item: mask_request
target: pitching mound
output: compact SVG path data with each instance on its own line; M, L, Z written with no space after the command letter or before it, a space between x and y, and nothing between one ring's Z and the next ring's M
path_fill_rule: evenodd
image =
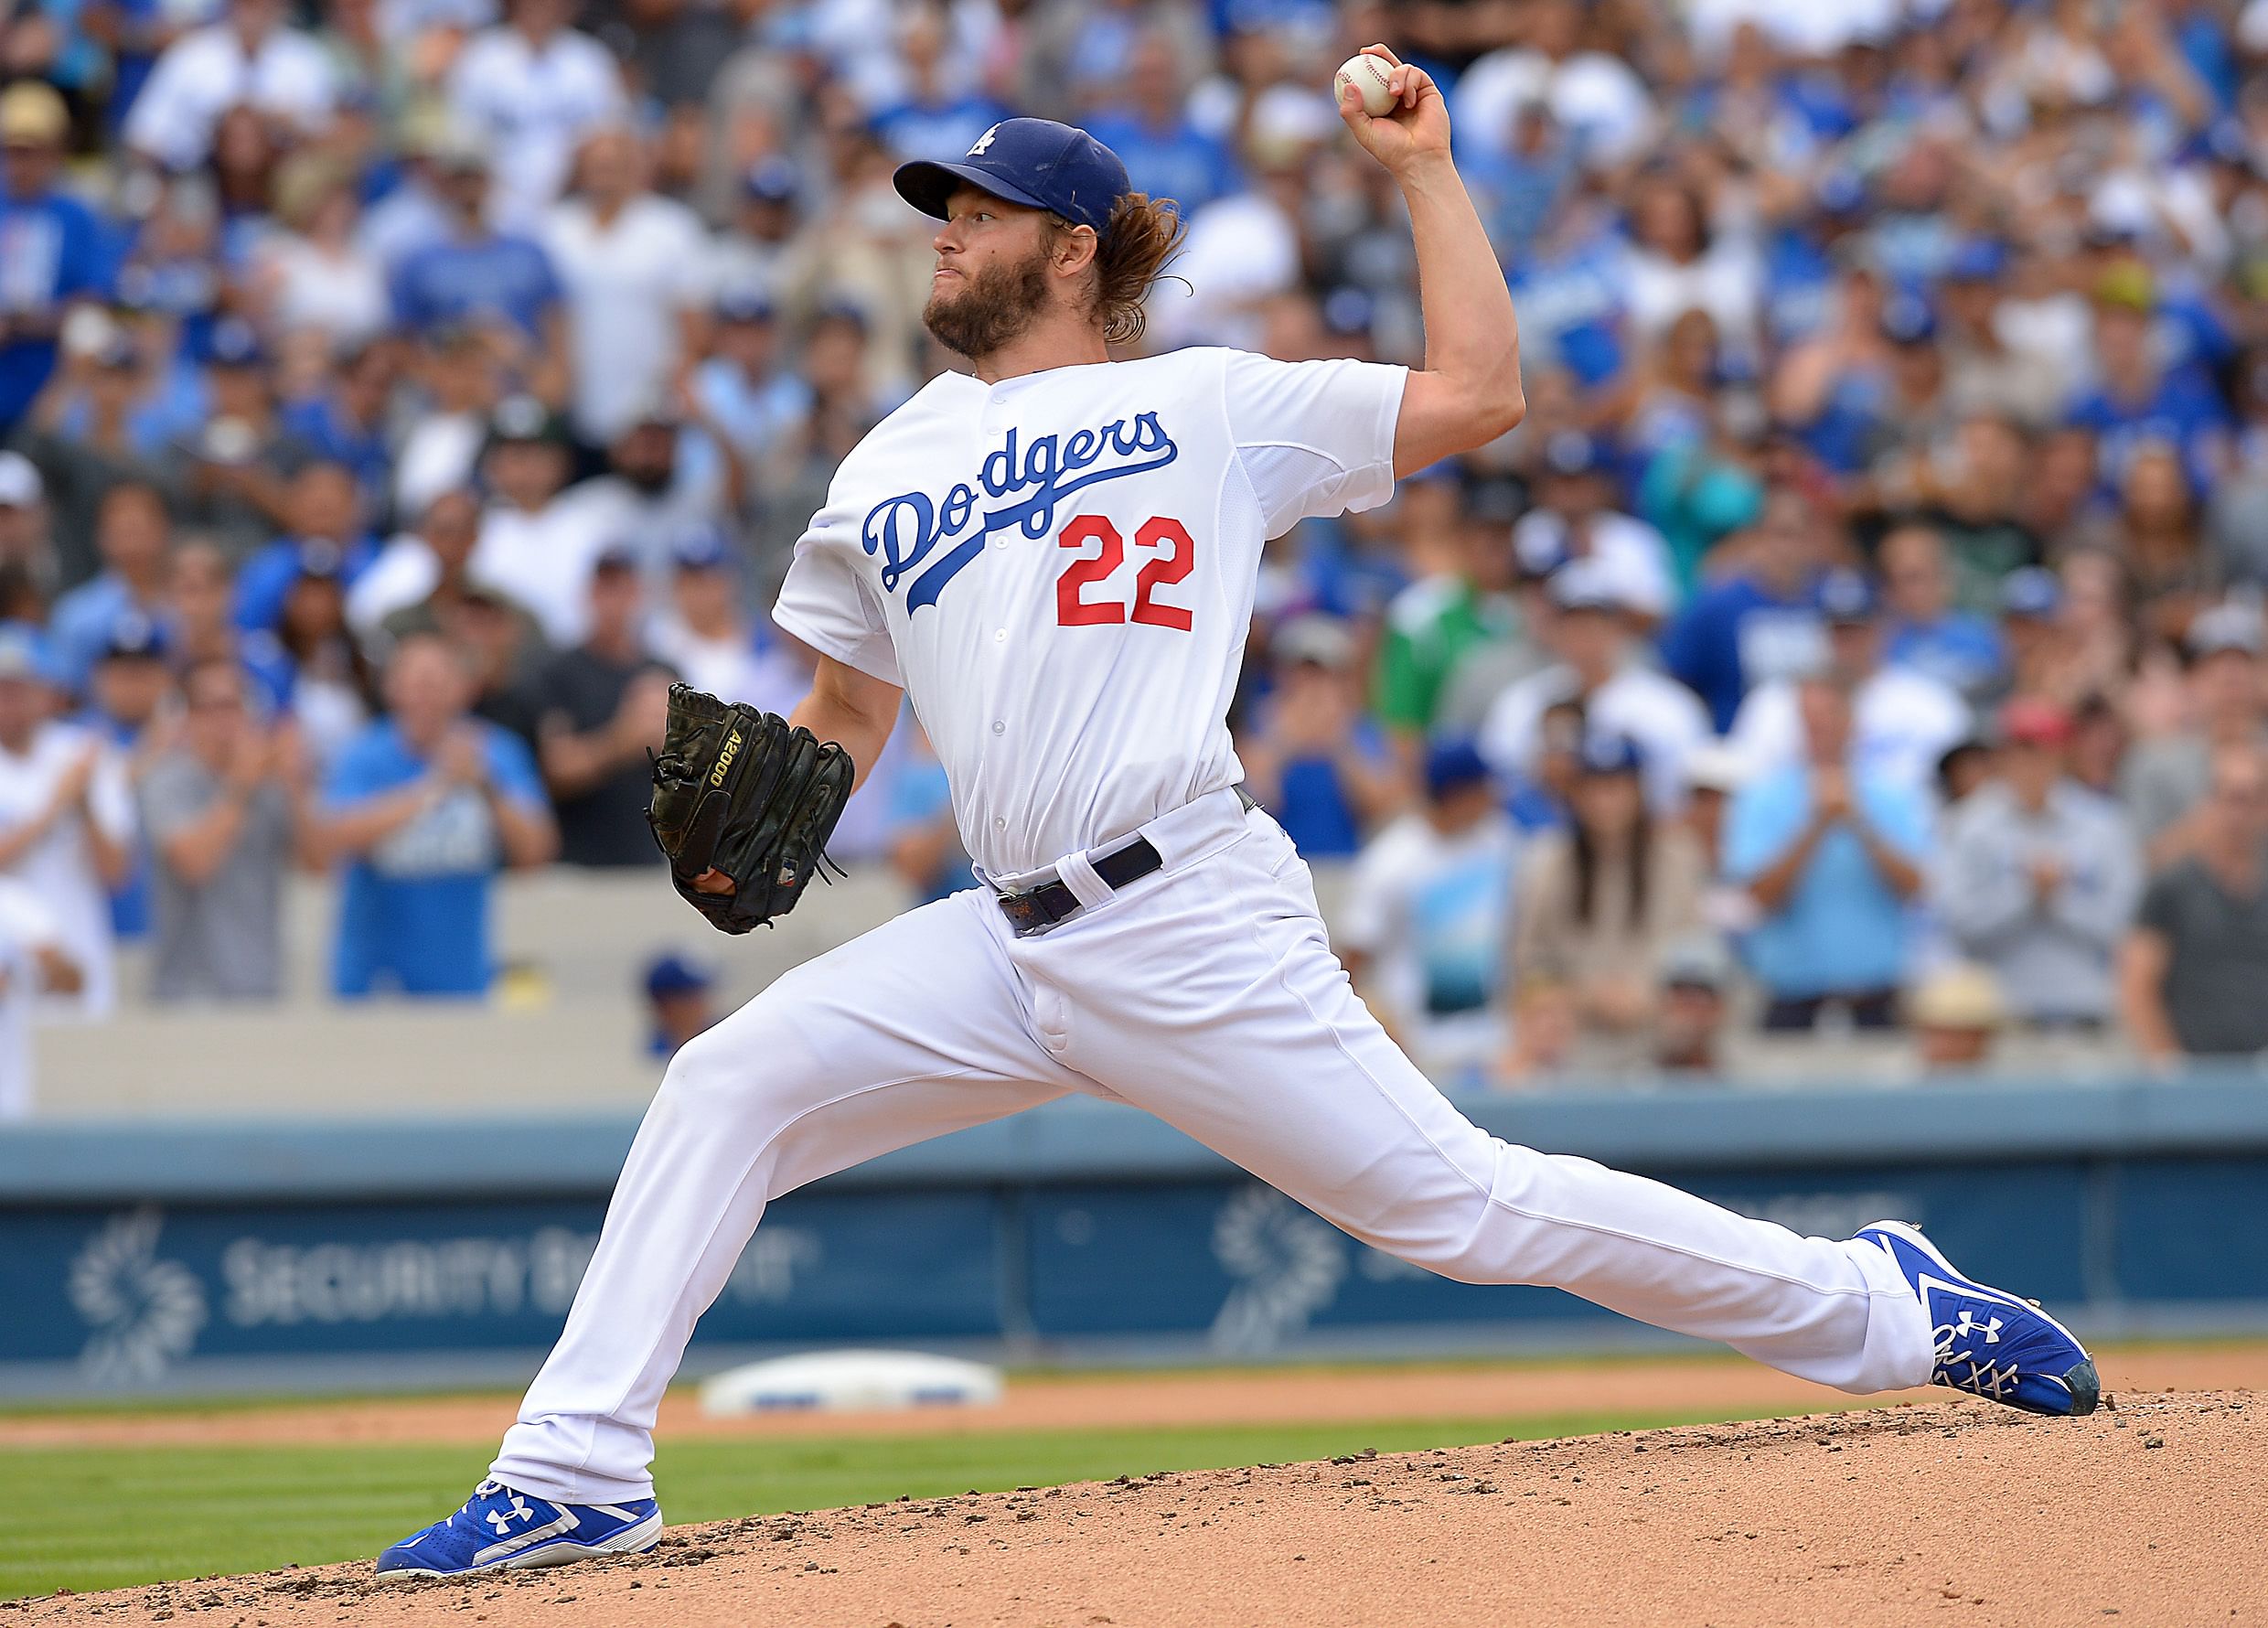
M2260 1533L2268 1521L2268 1405L2243 1392L2171 1392L2130 1398L2086 1420L2038 1420L1961 1401L1729 1425L1192 1473L679 1527L649 1556L469 1581L375 1585L355 1566L0 1604L0 1624L173 1623L235 1628L475 1623L588 1627L814 1624L829 1628L1337 1623L1436 1628L1444 1623L1907 1624L1935 1612L1965 1624L2263 1623L2268 1619Z

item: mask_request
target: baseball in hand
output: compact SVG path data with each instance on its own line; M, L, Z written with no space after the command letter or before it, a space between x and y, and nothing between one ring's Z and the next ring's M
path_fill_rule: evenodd
M1334 80L1333 94L1335 102L1343 102L1346 88L1351 84L1357 88L1364 112L1374 118L1385 116L1396 104L1397 99L1389 86L1390 65L1378 56L1361 54L1348 59L1339 70Z

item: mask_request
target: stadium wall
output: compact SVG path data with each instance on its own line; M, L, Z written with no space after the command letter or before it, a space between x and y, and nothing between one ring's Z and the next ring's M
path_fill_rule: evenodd
M378 1387L522 1378L558 1329L591 1249L636 1118L612 1113L558 1119L33 1125L0 1134L0 1396ZM1055 1361L1237 1359L1330 1353L1611 1346L1661 1337L1553 1291L1452 1284L1357 1244L1168 1127L1124 1107L1073 1098L832 1176L776 1204L695 1342L690 1373L764 1350L839 1344L904 1344ZM1642 1171L1810 1232L1840 1235L1885 1214L1920 1221L1970 1269L2037 1294L2093 1333L2239 1332L2268 1326L2268 1078L2235 1072L2162 1081L1627 1091L1487 1097L1468 1107L1503 1137Z

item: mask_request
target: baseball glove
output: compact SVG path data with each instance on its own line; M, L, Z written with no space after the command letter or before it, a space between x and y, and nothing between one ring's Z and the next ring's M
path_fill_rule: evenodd
M810 731L744 704L732 704L678 682L669 689L663 750L652 764L653 788L647 815L678 891L721 931L738 935L790 911L814 871L824 871L824 848L852 790L855 766L840 744L819 742ZM726 895L695 888L695 880L711 868L733 880L736 890Z

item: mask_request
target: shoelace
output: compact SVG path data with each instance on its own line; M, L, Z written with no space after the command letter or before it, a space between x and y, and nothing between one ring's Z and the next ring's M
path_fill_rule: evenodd
M1980 1324L1969 1311L1963 1310L1956 1323L1938 1325L1933 1331L1935 1341L1935 1367L1931 1382L1998 1400L2021 1381L2021 1366L2013 1361L2000 1365L1972 1348L1956 1350L1955 1344L1963 1336L1983 1335L1987 1343L1997 1343L2002 1321L1994 1317ZM1954 1364L1966 1364L1967 1375L1956 1376Z

